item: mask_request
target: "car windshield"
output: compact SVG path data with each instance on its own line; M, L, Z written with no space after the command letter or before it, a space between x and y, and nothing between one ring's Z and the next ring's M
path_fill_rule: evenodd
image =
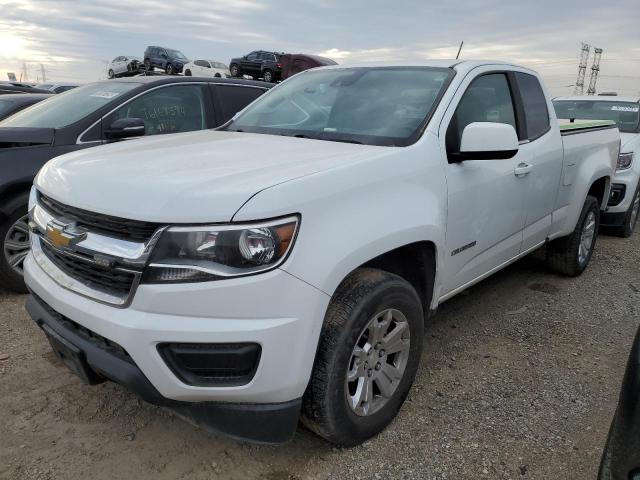
M557 117L564 119L612 120L617 124L618 128L621 132L632 133L638 132L640 127L640 104L638 103L615 101L589 100L557 100L553 102Z
M181 52L176 50L170 49L168 49L166 50L170 57L175 58L182 59L186 59L187 57Z
M10 127L61 128L72 124L97 110L121 95L141 85L140 83L110 81L91 84L73 89L45 100L17 113L1 122L0 127Z
M453 70L444 68L418 67L369 67L314 70L305 72L290 78L272 91L255 102L227 125L226 130L320 139L325 140L388 146L405 146L415 142L422 132L443 91L453 74Z

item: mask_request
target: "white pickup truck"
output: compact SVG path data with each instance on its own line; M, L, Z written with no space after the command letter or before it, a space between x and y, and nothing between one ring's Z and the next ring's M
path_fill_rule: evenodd
M605 209L619 151L620 135L612 122L559 127L550 100L534 71L497 62L435 61L420 65L317 68L292 77L243 110L221 129L125 142L68 154L52 160L38 173L30 199L32 250L25 263L25 280L32 293L27 302L28 311L45 332L56 354L88 384L110 379L126 386L151 403L166 405L201 426L255 442L279 443L292 438L299 418L321 436L339 445L355 445L380 432L395 417L411 387L422 353L424 323L442 302L534 250L545 246L550 267L572 277L585 270L595 246L600 212Z

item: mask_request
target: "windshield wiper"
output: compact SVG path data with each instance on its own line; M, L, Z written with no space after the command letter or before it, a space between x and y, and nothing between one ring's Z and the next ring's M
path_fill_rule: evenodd
M363 144L363 142L357 140L349 139L328 138L322 138L325 140L337 142L346 143L359 144Z

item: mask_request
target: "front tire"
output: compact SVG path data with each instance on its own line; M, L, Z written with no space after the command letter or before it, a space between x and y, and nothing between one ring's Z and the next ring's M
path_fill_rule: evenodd
M0 287L19 293L27 293L27 289L24 283L22 269L24 260L30 250L29 230L28 226L27 205L23 204L18 206L5 220L0 226L0 239L2 242L2 253L0 256Z
M240 76L240 72L238 66L234 64L235 65L231 65L230 69L230 73L232 77L236 78Z
M185 72L185 76L192 76L192 74L190 70L188 68Z
M273 81L273 73L270 69L266 69L263 73L263 80L268 83L272 83Z
M599 229L600 210L598 200L592 196L587 196L580 216L573 232L568 236L554 240L547 245L546 252L546 260L550 268L560 274L572 277L580 275L586 268L593 254Z
M629 238L633 233L640 219L640 181L639 183L630 206L625 217L623 225L616 228L615 233L617 235L624 238Z
M165 72L169 75L174 75L175 73L175 69L171 63L168 63L165 68Z
M303 397L302 420L307 427L330 442L344 446L354 446L381 432L396 416L412 385L420 360L424 328L423 310L419 296L411 285L399 276L378 269L361 268L349 275L338 288L327 311L310 382Z
M144 62L144 67L146 72L148 73L152 71L153 69L152 65L151 64L150 59L145 59Z

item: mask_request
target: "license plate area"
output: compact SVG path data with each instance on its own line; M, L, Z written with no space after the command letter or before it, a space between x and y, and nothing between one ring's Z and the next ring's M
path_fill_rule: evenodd
M101 383L106 380L99 376L96 372L91 369L86 360L84 353L77 347L68 341L57 333L47 325L43 323L42 327L54 353L64 364L86 384L91 385Z

